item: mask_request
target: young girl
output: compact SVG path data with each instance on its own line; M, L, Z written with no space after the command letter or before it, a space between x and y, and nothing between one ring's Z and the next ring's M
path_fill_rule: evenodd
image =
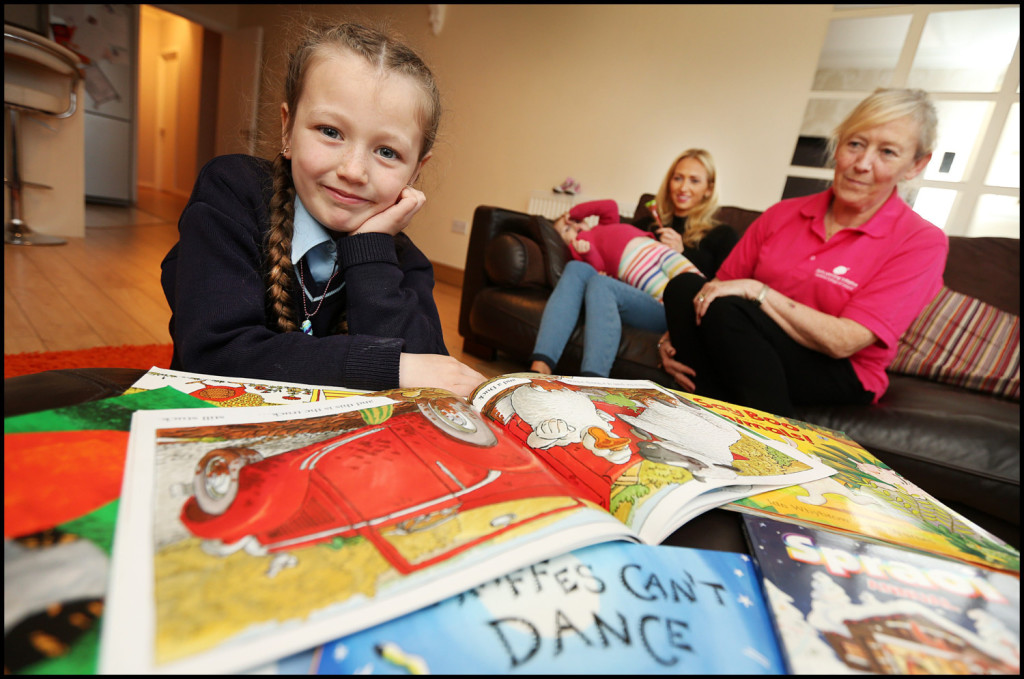
M557 364L584 307L586 316L581 374L608 377L618 352L622 324L661 333L666 330L665 312L659 297L629 283L628 270L623 280L599 275L597 270L581 261L569 261L545 307L532 356L531 370L549 374ZM661 243L680 255L686 266L677 265L666 270L647 269L654 280L672 278L684 273L712 278L739 237L729 225L713 222L712 216L717 208L717 186L715 166L711 154L702 149L689 149L676 158L669 167L656 199L662 228L648 228L653 219L637 219L638 229L654 231ZM604 220L618 222L617 207L610 200ZM578 219L592 208L583 203L569 212ZM616 229L629 241L641 232L624 230L622 225ZM638 240L652 255L656 250ZM643 263L645 259L634 254L633 260Z
M434 299L432 265L402 231L426 199L413 185L430 155L440 119L439 95L431 72L413 51L382 33L355 24L313 25L289 60L282 106L282 150L273 162L242 155L218 157L204 167L179 222L179 241L162 262L162 285L172 311L170 330L175 345L171 368L187 371L367 389L436 385L466 396L485 377L447 355Z
M660 302L665 286L670 279L684 272L700 274L699 269L685 257L663 243L655 240L654 235L633 225L619 222L618 205L610 199L580 203L556 220L554 227L566 244L573 259L589 264L599 273L612 276L649 294L655 300ZM598 223L590 227L584 219L597 215Z

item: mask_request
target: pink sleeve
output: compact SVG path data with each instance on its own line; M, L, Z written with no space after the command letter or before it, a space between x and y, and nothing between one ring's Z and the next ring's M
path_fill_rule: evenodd
M570 247L573 257L589 264L599 271L604 271L604 260L600 252L595 236L594 230L579 233L577 237L580 240L585 240L591 244L590 250L586 253L581 254L575 251L575 248Z
M771 210L769 209L755 220L747 229L721 265L715 277L720 280L728 280L753 278L755 269L762 246L767 236L771 223Z
M599 224L621 223L617 202L613 200L608 200L598 200L581 203L570 209L569 214L575 220L580 221L590 216L597 215L599 220Z
M851 298L840 316L856 321L873 332L885 347L892 347L928 303L941 289L948 250L948 240L945 234L935 226L921 231L907 241L887 260L885 265Z

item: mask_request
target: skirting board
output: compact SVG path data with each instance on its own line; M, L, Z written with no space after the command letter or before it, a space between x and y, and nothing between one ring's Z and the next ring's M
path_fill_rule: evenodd
M464 271L441 263L432 262L434 270L434 275L436 281L456 286L461 288L463 279Z

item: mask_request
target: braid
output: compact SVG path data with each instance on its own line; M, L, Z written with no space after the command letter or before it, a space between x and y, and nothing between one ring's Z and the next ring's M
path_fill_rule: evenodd
M282 332L290 332L298 330L297 318L289 291L294 281L294 267L290 258L293 229L295 191L290 172L290 162L279 154L274 161L273 192L269 207L270 213L270 226L266 239L267 265L267 294L272 314L276 316L276 325Z

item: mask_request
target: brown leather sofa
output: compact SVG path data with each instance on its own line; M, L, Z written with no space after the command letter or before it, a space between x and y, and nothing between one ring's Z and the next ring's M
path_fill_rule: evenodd
M799 419L845 432L883 461L947 504L1015 545L1019 545L1020 437L1019 401L1000 398L922 378L891 374L891 386L878 404L870 406L802 408ZM567 262L566 248L545 218L497 207L479 206L475 212L465 266L459 324L465 352L491 361L499 351L527 367L545 303ZM1020 262L1019 239L951 237L945 285L1019 316ZM626 379L648 379L670 387L676 386L668 375L658 368L657 334L625 327L611 377ZM583 319L575 331L555 371L564 375L578 372L581 360ZM723 206L715 216L742 233L761 212ZM651 195L646 193L638 203L638 209Z

